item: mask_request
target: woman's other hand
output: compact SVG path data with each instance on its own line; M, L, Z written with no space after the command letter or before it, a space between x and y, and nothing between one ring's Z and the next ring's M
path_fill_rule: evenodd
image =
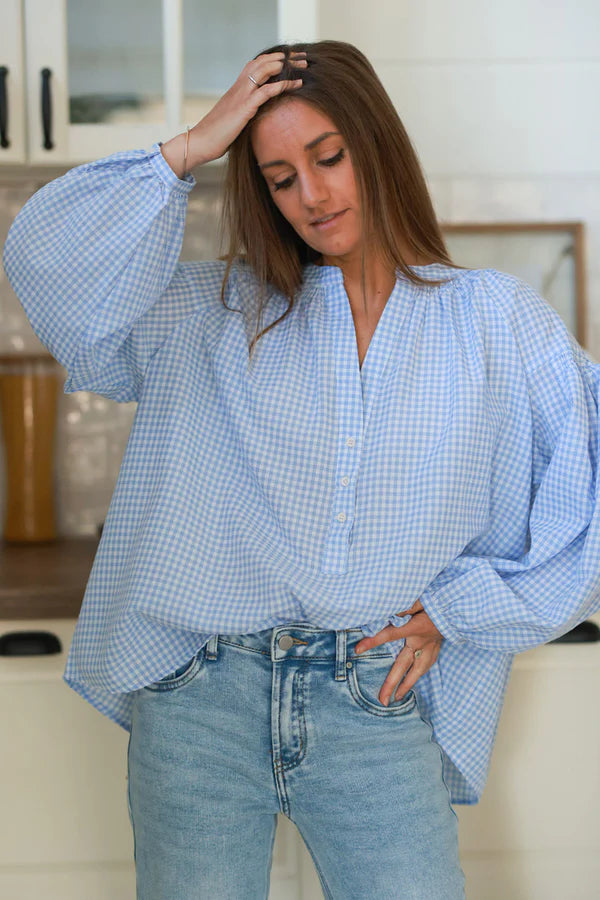
M362 639L355 645L354 652L357 653L401 638L405 638L405 645L396 658L379 694L380 702L387 706L393 693L397 689L394 699L399 701L411 689L420 677L428 671L437 659L443 637L424 610L421 603L418 599L410 609L396 613L400 615L411 615L411 620L401 627L389 625L373 636ZM416 659L414 653L418 650L422 651Z
M283 51L260 55L246 64L234 83L209 112L190 130L187 160L187 170L221 157L263 103L286 90L294 90L302 84L301 80L287 80L266 84L269 78L281 72L285 58ZM173 170L180 178L184 175L183 165L186 134L182 133L161 146L162 154ZM299 52L290 55L290 62L302 69L307 66L306 52Z

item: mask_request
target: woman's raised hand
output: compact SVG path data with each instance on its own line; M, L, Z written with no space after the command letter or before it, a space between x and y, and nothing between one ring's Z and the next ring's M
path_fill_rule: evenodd
M263 103L286 90L294 90L302 84L301 80L287 80L266 84L270 77L281 72L285 58L283 51L261 55L247 63L234 83L209 112L190 130L187 161L187 170L223 156L231 144ZM161 149L164 157L179 177L183 176L183 162L186 134L181 134L162 145ZM290 55L290 62L300 67L307 67L306 52L298 52Z

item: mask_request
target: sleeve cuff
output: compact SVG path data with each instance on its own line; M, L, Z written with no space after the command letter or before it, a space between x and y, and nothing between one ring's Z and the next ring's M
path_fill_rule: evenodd
M419 598L426 613L437 629L450 644L460 644L467 642L454 627L450 623L444 611L441 610L439 600L434 591L427 587L420 595Z
M191 173L187 173L184 179L180 179L171 168L163 156L161 150L162 142L157 142L152 145L150 153L150 161L155 171L161 179L168 189L177 191L183 194L189 194L195 185L196 181Z

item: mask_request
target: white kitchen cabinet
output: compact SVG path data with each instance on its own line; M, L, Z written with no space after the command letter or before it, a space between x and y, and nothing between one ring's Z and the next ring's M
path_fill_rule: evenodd
M26 156L25 131L25 92L22 17L22 0L2 0L0 24L0 117L3 133L0 137L0 161L12 164L24 163Z
M74 166L121 150L150 147L156 140L166 140L201 119L234 81L245 62L265 47L287 40L314 40L316 29L316 0L295 3L290 0L260 0L250 5L241 0L223 0L218 4L203 0L64 0L3 0L0 65L7 68L9 148L0 147L0 162Z

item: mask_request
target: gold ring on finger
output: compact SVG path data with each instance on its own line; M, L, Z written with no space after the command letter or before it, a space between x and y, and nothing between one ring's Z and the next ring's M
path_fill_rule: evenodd
M417 649L419 650L414 651L414 656L415 658L419 658L423 651L422 649Z

